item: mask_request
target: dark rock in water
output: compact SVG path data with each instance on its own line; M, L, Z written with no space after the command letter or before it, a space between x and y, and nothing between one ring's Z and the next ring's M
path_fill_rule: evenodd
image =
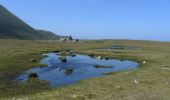
M63 56L59 58L62 62L67 62L67 61L66 57L63 57Z
M90 57L94 57L96 55L92 54L89 54Z
M58 53L61 51L57 50L56 50L51 52Z
M39 76L35 73L32 73L28 75L28 78L37 78Z
M65 74L69 75L73 73L73 69L69 68L67 69L65 69Z
M35 59L30 59L31 62L37 62L37 60Z
M71 57L75 57L77 55L75 54L71 54Z
M109 58L105 58L105 60L109 60Z
M67 60L65 59L60 60L63 62L67 62Z
M114 68L111 66L106 66L98 65L93 66L96 68Z

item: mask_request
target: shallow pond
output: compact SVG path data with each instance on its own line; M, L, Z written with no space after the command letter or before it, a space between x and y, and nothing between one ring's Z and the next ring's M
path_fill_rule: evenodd
M135 69L138 67L138 63L131 61L126 61L128 60L122 61L118 60L114 60L108 59L110 60L102 59L103 60L99 59L90 57L86 55L76 55L75 57L67 56L66 55L67 62L63 62L59 59L60 57L60 55L55 53L49 53L44 55L48 56L46 57L42 60L41 61L42 64L46 64L49 66L47 67L36 67L28 70L23 73L26 73L17 77L17 80L24 82L28 79L28 74L33 73L34 73L38 74L38 78L41 80L45 80L49 81L50 85L53 87L65 86L66 85L72 84L84 79L97 77L104 76L103 72L104 73L111 72L115 72L123 70L130 70ZM107 66L111 66L109 67L102 68L100 67L93 67L96 65ZM70 69L71 71L67 70L71 73L66 73L67 69Z

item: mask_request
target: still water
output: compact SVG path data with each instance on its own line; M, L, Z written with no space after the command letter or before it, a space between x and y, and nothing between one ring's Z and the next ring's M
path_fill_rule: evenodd
M42 80L46 80L50 82L51 87L58 87L67 85L72 84L84 79L98 77L104 76L103 72L104 73L109 72L117 72L123 70L128 70L137 69L138 65L138 63L136 62L126 60L122 61L118 60L110 59L109 60L93 58L86 55L76 55L75 57L67 56L66 55L67 62L63 62L59 59L60 55L55 53L49 53L44 55L48 56L46 57L40 61L43 65L44 64L48 65L48 67L38 67L32 68L24 72L24 74L18 76L17 79L18 80L24 82L28 79L28 74L32 73L36 73L37 74L39 79ZM95 65L110 66L112 67L104 68L98 68L94 67ZM68 74L67 72L66 74L66 69L68 69L68 68L72 70L72 72Z

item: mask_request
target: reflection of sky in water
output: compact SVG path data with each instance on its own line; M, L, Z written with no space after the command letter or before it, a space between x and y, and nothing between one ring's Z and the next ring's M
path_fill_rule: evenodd
M41 63L49 65L47 66L49 67L44 67L42 68L38 67L27 70L26 73L37 73L39 77L38 78L42 80L47 80L49 81L51 86L56 86L54 87L61 86L71 84L83 79L96 77L103 76L103 73L106 72L114 72L122 70L135 69L137 68L138 64L138 63L130 61L111 60L102 60L94 58L84 55L78 55L75 57L73 57L67 56L67 62L65 63L61 62L59 59L60 56L54 53L49 53L47 57L42 60L41 59ZM73 73L69 75L67 75L63 72L68 68L72 68L73 69ZM16 79L23 81L27 80L28 75L21 75ZM113 68L95 68L94 65L100 65L109 66L113 66Z

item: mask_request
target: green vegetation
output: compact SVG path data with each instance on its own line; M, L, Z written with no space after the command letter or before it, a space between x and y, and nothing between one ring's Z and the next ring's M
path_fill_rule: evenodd
M65 69L65 74L68 75L72 74L73 73L73 69L71 68L67 68L69 69Z
M91 100L89 99L96 100L133 100L169 100L170 96L169 94L170 92L169 85L170 87L170 60L170 43L159 42L145 41L114 40L91 41L69 42L42 41L35 41L24 40L26 41L18 40L0 40L0 97L2 100L9 99L18 100L16 99L45 100ZM36 78L32 78L25 83L19 83L14 80L17 75L30 68L34 66L39 66L39 63L30 61L30 59L40 60L44 56L41 56L42 53L57 50L61 51L68 49L73 50L77 53L97 56L101 56L104 58L110 58L124 60L132 60L137 61L141 64L139 69L135 70L130 70L118 72L102 77L84 80L76 84L64 87L53 89L48 88L48 82L44 81L37 80ZM113 44L116 45L128 46L137 48L141 49L119 49L107 50L107 48L110 48Z
M51 32L40 30L36 30L24 22L16 16L14 15L1 5L0 6L0 39L29 39L27 40L32 39L41 39L39 40L45 39L43 40L52 39L57 39L60 37L56 35L55 35Z

